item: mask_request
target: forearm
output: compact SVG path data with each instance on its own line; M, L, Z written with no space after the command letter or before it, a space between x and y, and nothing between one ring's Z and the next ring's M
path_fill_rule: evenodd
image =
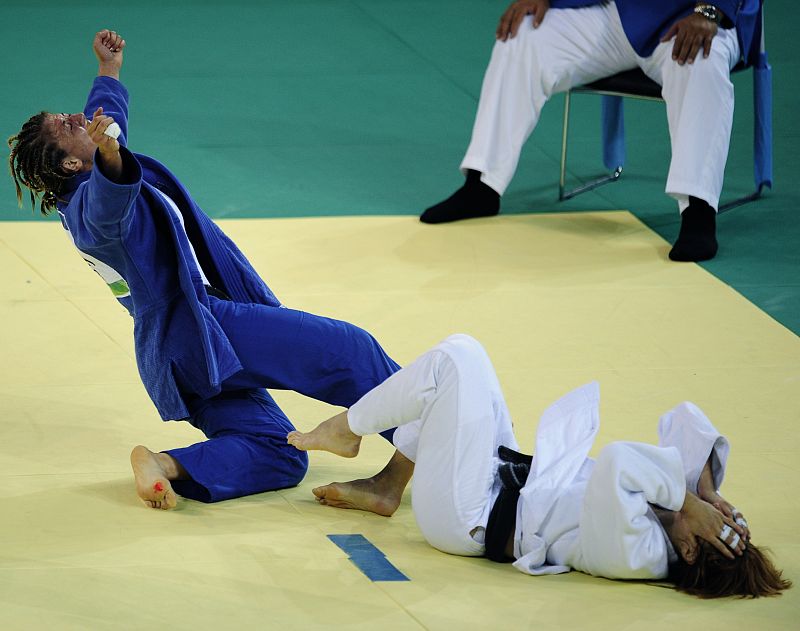
M119 80L120 71L123 61L123 50L125 47L125 41L117 32L107 29L103 29L95 34L93 45L93 49L96 57L99 63L98 76L106 76Z
M124 163L121 155L119 151L105 153L97 151L97 166L106 178L110 181L117 184L122 183L125 178L123 177L124 171Z
M120 79L120 75L121 65L115 62L100 62L99 64L97 76L105 76L110 77L119 81Z
M717 490L715 487L712 469L712 463L713 451L707 460L701 472L698 482L697 489L689 489L695 492L702 498L707 499L716 494Z

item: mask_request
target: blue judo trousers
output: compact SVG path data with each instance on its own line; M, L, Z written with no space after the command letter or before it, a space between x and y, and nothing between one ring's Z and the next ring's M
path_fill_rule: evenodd
M109 181L95 159L91 171L71 177L57 204L63 227L87 263L99 274L132 317L137 366L144 385L163 420L187 420L204 433L208 440L169 452L185 469L192 479L172 482L177 493L207 503L295 485L303 479L308 466L307 455L286 444L286 434L295 428L265 389L289 389L334 405L347 407L400 368L369 333L352 324L284 308L233 242L204 214L177 178L155 159L128 151L128 91L113 77L100 76L95 79L84 112L90 118L99 106L121 126L120 151L123 161L122 178ZM175 203L180 216L171 208L167 198Z
M210 399L189 396L190 422L210 439L185 448L167 451L190 473L191 481L173 481L174 490L183 496L210 502L297 485L307 470L307 455L286 444L286 434L295 428L264 388L292 390L333 405L348 407L400 368L383 350L376 340L364 330L349 323L290 309L230 302L210 297L211 310L227 335L244 368L225 380L220 394ZM394 430L382 434L390 441Z

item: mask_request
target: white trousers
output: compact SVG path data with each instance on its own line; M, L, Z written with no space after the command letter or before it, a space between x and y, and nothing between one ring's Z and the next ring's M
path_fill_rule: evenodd
M550 9L538 29L532 28L532 16L527 16L513 39L496 42L484 79L471 141L461 165L462 172L468 169L481 171L483 182L502 195L514 174L522 147L537 123L544 103L554 94L637 66L661 86L666 106L672 154L665 192L677 199L681 211L687 206L689 196L699 197L716 209L719 202L733 119L734 95L729 73L739 58L739 48L735 30L720 29L713 40L710 57L704 59L702 49L692 64L680 65L671 58L674 40L659 44L650 57L639 57L627 40L614 2L577 9Z
M352 431L361 436L397 427L394 439L395 445L416 464L412 484L412 508L422 534L431 545L444 552L466 556L481 556L485 546L470 534L480 528L485 528L493 499L497 464L497 447L502 444L517 449L510 418L493 366L483 347L474 339L465 335L453 335L365 395L348 410L348 422Z

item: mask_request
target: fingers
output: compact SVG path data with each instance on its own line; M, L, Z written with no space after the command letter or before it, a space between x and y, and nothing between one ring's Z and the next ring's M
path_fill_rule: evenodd
M734 519L733 514L733 509L731 505L722 498L718 496L718 500L711 503L713 506L724 515L729 518Z
M659 41L663 42L667 42L675 36L678 31L678 26L676 22Z
M717 25L694 14L675 23L662 38L663 43L675 37L672 52L672 58L680 65L687 63L692 64L701 48L705 58L710 55L713 38L717 33Z
M547 11L547 7L538 4L534 10L533 17L533 27L537 29L542 22Z
M114 151L119 151L119 142L114 138L105 134L106 129L114 122L113 118L102 114L102 108L98 108L92 120L87 127L86 130L92 140L98 147L101 152Z
M741 526L728 518L724 518L724 523L716 539L725 545L726 549L724 552L727 558L734 558L733 554L740 556L744 553L746 546L744 535L744 531Z
M500 41L506 41L515 37L521 24L527 15L532 15L532 23L534 28L537 28L541 23L549 7L549 3L538 0L519 0L510 5L502 15L496 31L496 39Z
M672 58L682 65L686 63L693 63L698 51L703 44L703 36L692 32L688 32L684 30L679 32L675 39L673 50Z
M502 41L507 41L510 35L512 22L516 11L516 5L511 5L502 15L496 31L496 39Z
M114 31L107 31L107 34L101 39L102 43L110 52L115 53L120 51L124 45L124 41L120 35Z
M111 52L114 53L120 52L125 46L125 40L117 32L107 29L105 29L98 32L95 37L101 45Z
M750 540L751 535L748 523L740 511L737 509L731 506L732 515L731 516L734 521L743 531L743 536L746 542Z
M735 556L731 550L725 542L718 537L713 537L715 538L704 539L716 548L722 555L731 560L735 559Z
M87 133L91 136L94 131L96 130L98 125L105 119L110 118L103 115L103 107L98 107L95 111L93 115L92 120L88 122L86 129Z

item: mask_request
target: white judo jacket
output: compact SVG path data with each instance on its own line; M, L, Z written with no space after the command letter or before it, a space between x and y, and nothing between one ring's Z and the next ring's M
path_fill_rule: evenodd
M514 544L515 568L532 575L568 572L572 569L603 577L625 579L660 579L666 577L669 562L677 558L665 532L651 507L651 503L669 510L680 510L687 490L696 491L701 471L712 453L712 471L716 489L722 484L730 445L695 404L685 402L662 416L658 426L659 446L630 442L613 442L601 451L596 461L588 456L599 427L599 386L594 381L570 393L549 407L542 416L536 438L535 453L527 483L520 493Z

